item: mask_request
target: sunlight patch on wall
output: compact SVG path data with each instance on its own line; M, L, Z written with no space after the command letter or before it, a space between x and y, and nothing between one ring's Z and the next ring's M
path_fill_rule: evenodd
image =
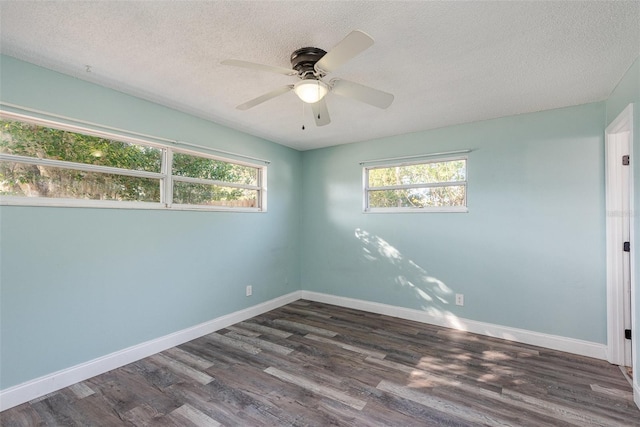
M447 307L452 305L453 290L441 280L428 274L426 270L412 260L405 257L399 249L380 237L360 228L356 228L354 232L355 237L362 243L362 258L373 266L387 272L390 276L388 280L400 289L410 291L413 296L420 301L422 310L435 317L444 319L457 326L461 326L455 315L448 311Z

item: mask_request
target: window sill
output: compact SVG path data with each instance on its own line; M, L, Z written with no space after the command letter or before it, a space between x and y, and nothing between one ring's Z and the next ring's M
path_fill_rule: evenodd
M371 208L362 212L365 214L374 214L395 213L393 214L402 213L468 213L469 211L468 207L433 207L431 208Z
M160 203L146 202L129 202L102 200L54 199L4 196L0 196L0 206L48 207L81 208L116 209L141 210L185 211L227 212L246 212L261 213L266 212L266 209L243 207L207 206L199 205L183 205L175 204L171 206L166 206Z

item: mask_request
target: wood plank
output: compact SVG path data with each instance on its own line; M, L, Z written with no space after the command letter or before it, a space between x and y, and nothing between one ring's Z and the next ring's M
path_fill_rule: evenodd
M234 366L229 369L216 372L216 379L228 385L242 389L243 393L260 403L261 407L278 420L274 425L327 425L327 418L322 417L316 409L321 400L315 395L295 384L280 381L263 371L239 366ZM269 388L265 389L264 384L271 384ZM344 405L340 404L344 410Z
M591 389L596 392L604 394L610 396L612 396L626 400L633 401L633 394L631 391L614 388L603 387L597 384L591 384Z
M124 413L122 418L132 424L138 426L142 426L153 425L155 419L160 418L163 414L156 409L146 404L144 404L135 407Z
M171 370L177 374L193 380L201 384L206 384L212 380L212 377L181 362L159 353L148 358L152 362L165 367Z
M253 345L216 333L213 333L206 336L206 339L222 344L222 345L232 347L252 355L255 355L261 352L261 349Z
M324 319L330 319L331 315L317 311L309 309L304 309L298 308L291 306L286 306L281 309L285 313L292 313L306 317L310 316L312 317L316 317Z
M69 390L73 392L73 394L79 399L83 399L81 398L87 397L95 393L86 383L77 383L69 387Z
M204 387L211 396L208 405L226 412L227 416L235 421L231 423L227 423L216 416L215 419L226 425L238 425L242 426L265 425L280 425L279 417L274 414L274 410L267 405L263 404L258 398L248 391L236 386L236 383L224 381L217 377Z
M80 409L81 405L74 404L73 400L69 399L67 394L63 393L55 393L45 399L31 405L39 414L45 425L91 425L95 419L95 412L91 411L84 411ZM116 420L120 422L112 413L109 417L105 417L105 422ZM82 399L77 402L85 402L85 399Z
M145 359L114 370L88 380L92 388L97 390L100 397L110 408L114 412L124 419L124 414L135 407L142 405L149 405L160 413L167 413L179 406L179 402L172 396L164 391L173 381L157 380L159 368L147 361L144 365L139 364ZM180 382L179 377L167 376L176 382Z
M287 355L293 351L293 349L261 339L243 335L237 334L233 332L230 332L224 335L236 340L245 342L261 349L273 352L284 355Z
M197 384L185 382L171 386L169 390L180 402L186 402L208 416L224 425L232 426L237 425L242 425L244 422L236 407L231 407L223 401L225 397L218 394L211 388ZM169 419L175 419L170 412ZM220 367L215 368L220 369Z
M226 329L226 330L237 333L237 334L252 337L257 337L261 335L261 333L260 332L252 331L251 330L236 326L230 326L224 329Z
M248 322L241 322L237 325L245 329L253 330L262 334L271 335L276 336L282 338L289 338L292 334L288 332L260 324L256 323Z
M107 401L102 396L100 393L96 393L77 400L71 404L79 413L83 414L86 425L96 425L95 420L99 420L101 425L118 425L123 423L123 420L119 414L111 408ZM80 420L74 420L81 425Z
M529 396L512 390L504 389L503 395L512 399L528 404L529 407L535 407L545 411L580 426L604 426L608 425L612 422L612 418L606 418L590 413L587 407L577 410L568 406L555 404L548 401ZM622 427L624 426L635 427L639 426L637 422L630 423L622 422L618 420L616 425Z
M213 365L213 362L204 358L200 357L182 349L177 347L174 347L163 352L163 354L167 355L174 359L179 361L196 369L205 370Z
M221 426L221 424L207 415L200 411L187 404L185 404L171 412L171 415L175 417L180 421L186 421L192 424L196 427L216 427Z
M3 426L10 427L14 426L19 427L23 426L34 427L46 426L47 425L30 403L26 403L0 413L0 425Z
M308 325L304 323L291 321L284 319L276 319L274 322L275 324L287 327L300 332L307 333L311 333L315 334L329 337L333 337L337 335L337 333L326 329L321 328Z
M322 337L312 334L308 334L303 337L311 340L319 342L327 343L341 348L368 356L374 358L382 359L387 355L384 353L367 349L361 347L355 346L326 338Z
M263 371L284 381L292 383L304 388L312 392L337 401L358 410L363 409L367 402L354 398L338 390L318 384L300 376L295 375L285 372L273 367L269 367Z
M392 383L388 381L382 380L379 384L377 388L381 390L412 401L436 410L450 415L451 417L471 422L475 422L490 426L510 426L511 424L503 420L497 419L477 411L457 405L447 400L424 393L408 387Z

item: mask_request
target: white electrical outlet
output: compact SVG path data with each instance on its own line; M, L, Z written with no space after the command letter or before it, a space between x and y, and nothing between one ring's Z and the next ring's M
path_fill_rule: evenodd
M462 294L456 294L455 299L455 304L459 306L464 306L464 295Z
M251 296L252 294L252 287L253 286L249 285L247 286L246 287L246 296Z

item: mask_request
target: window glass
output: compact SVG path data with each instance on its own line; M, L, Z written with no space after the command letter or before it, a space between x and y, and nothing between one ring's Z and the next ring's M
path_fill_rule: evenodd
M220 186L218 185L209 185L175 181L173 195L173 203L215 206L246 207L257 207L258 191L246 189Z
M0 153L88 164L151 172L161 172L162 150L155 147L134 144L93 136L16 121L0 120L1 137L0 144Z
M0 162L0 195L5 196L39 197L46 198L64 198L94 200L132 201L160 202L160 180L151 178L135 177L113 174L77 170L12 162Z
M246 166L208 158L182 153L175 153L173 157L172 174L177 176L219 181L250 185L257 185L258 177L258 168Z
M466 180L466 160L455 160L457 161L435 162L391 167L373 168L369 170L369 186L374 187L397 185L403 185L429 183L464 181Z
M446 186L444 187L420 188L392 190L374 190L369 192L369 206L375 208L418 208L435 207L458 206L465 206L466 186Z
M454 159L440 159L419 163L378 166L364 169L365 177L365 211L422 211L436 210L441 211L449 208L456 211L466 209L467 163L467 158L456 158Z

